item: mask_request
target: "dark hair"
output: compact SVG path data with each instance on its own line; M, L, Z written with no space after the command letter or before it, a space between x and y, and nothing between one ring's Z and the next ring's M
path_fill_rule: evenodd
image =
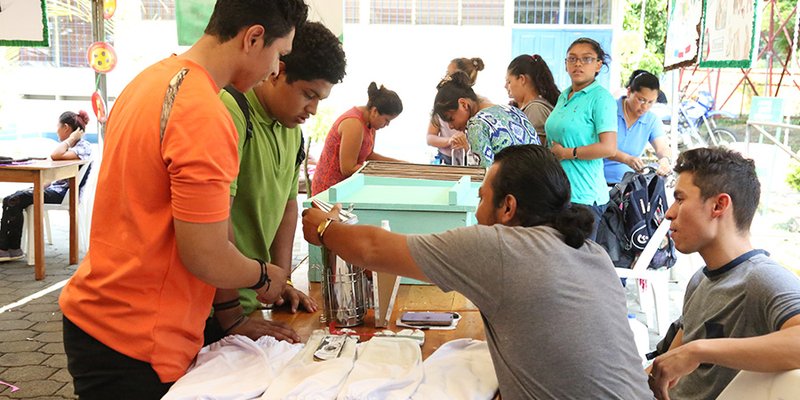
M637 69L631 75L625 87L635 92L639 91L643 88L647 88L653 90L660 91L660 86L658 78L656 76L645 70Z
M399 115L403 110L402 102L397 93L386 88L382 85L378 89L376 82L371 82L368 88L368 98L367 109L376 108L379 114L395 116Z
M290 83L300 80L311 81L318 79L323 79L333 85L341 82L345 74L346 61L345 54L337 37L327 28L323 24L316 22L307 22L297 29L294 39L291 53L280 58L285 64L286 81Z
M499 207L506 195L513 195L517 201L516 217L521 225L527 227L546 225L551 226L563 234L565 243L574 248L579 248L591 233L595 216L584 206L570 204L571 188L566 174L559 161L550 150L543 146L530 144L509 146L495 154L494 163L498 168L492 186L494 194L493 200L495 207Z
M515 76L526 75L536 91L552 105L556 105L560 92L556 85L551 71L545 61L537 54L533 55L522 55L518 56L512 60L507 69L508 73Z
M243 29L256 25L261 25L265 30L264 45L268 46L276 39L286 36L293 29L300 27L307 20L308 7L303 0L217 0L213 11L204 33L218 38L223 43L233 38Z
M85 130L86 125L89 121L89 117L86 111L81 110L77 114L71 111L67 111L62 113L59 118L59 122L68 125L74 131L78 129Z
M475 101L479 100L472 88L472 84L468 75L462 71L456 71L456 72L442 79L437 86L437 94L434 101L433 113L445 119L444 113L458 108L458 99L463 98L467 98Z
M462 71L466 73L469 77L473 86L477 78L478 72L483 70L485 65L481 58L456 58L450 61L455 64L458 71Z
M754 161L743 157L740 153L721 147L699 148L682 152L678 157L674 171L678 173L687 172L692 173L694 185L698 187L704 200L721 193L727 193L731 198L735 223L740 233L749 230L760 198L760 184L756 174Z
M597 58L601 61L602 65L608 67L611 61L611 57L605 52L599 42L598 42L593 39L585 37L581 37L572 42L572 44L568 47L567 54L575 46L579 44L587 44L591 46L593 50L597 55ZM600 73L598 72L594 75L596 76Z

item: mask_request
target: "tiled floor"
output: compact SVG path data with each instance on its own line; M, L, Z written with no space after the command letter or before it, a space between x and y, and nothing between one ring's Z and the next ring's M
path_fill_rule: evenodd
M10 388L0 384L0 399L74 399L71 380L66 368L66 361L63 350L61 327L61 314L57 304L60 288L9 311L0 313L0 381L15 385L20 389L12 393ZM33 269L23 261L0 263L0 309L69 278L74 272L77 266L67 264L68 238L67 212L53 212L51 216L54 245L46 245L47 277L42 281L34 281ZM789 260L797 260L797 249L795 244L800 242L800 234L788 232L775 232L770 217L757 217L754 223L754 245L770 249L775 257L785 263ZM670 318L675 319L680 313L683 294L687 280L703 263L696 258L683 257L672 272L670 287ZM302 239L302 233L298 224L293 263L302 265L292 275L296 287L307 288L307 263L300 263L307 253L307 245ZM629 290L629 307L641 321L645 321L644 316L640 311L637 297ZM650 335L651 348L658 341L659 336L651 330Z

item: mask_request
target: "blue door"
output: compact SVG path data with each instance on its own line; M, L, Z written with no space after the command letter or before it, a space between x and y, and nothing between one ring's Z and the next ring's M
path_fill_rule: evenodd
M565 68L565 58L568 46L576 39L582 37L589 37L599 42L608 54L611 50L612 33L611 29L595 30L553 29L534 29L514 28L512 32L512 52L511 59L521 54L538 54L545 60L552 72L557 86L562 90L570 85L570 80ZM608 68L603 68L597 78L599 82L609 90L609 73Z

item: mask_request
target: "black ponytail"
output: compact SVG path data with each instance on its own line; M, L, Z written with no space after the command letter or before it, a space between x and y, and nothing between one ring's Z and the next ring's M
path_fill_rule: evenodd
M472 82L469 76L464 71L457 71L452 74L443 78L437 86L438 91L434 101L433 113L445 119L444 113L454 110L458 108L458 100L461 98L467 98L478 102L478 98L472 88Z
M548 148L538 145L517 145L504 148L495 155L494 164L499 166L492 184L494 206L499 207L506 196L511 195L515 197L517 206L515 217L521 226L529 227L543 225L551 226L565 236L564 242L574 248L579 248L591 233L594 220L593 214L586 207L570 204L571 190L569 181L560 162Z
M375 82L371 82L368 88L368 98L367 109L376 108L379 114L383 115L398 116L403 110L402 102L397 93L386 88L382 84L379 89Z
M555 217L552 226L565 236L565 243L574 248L580 248L586 239L591 234L594 222L594 216L590 210L586 207L581 205L574 204L561 210Z

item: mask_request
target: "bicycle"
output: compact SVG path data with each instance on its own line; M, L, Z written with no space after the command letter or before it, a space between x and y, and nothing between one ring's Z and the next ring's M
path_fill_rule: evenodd
M713 110L714 98L709 92L700 91L696 99L687 99L682 101L678 108L678 117L677 130L683 147L689 149L712 146L729 146L737 141L736 135L728 129L716 127L715 117L721 116L733 119L734 115L726 112ZM701 135L701 127L705 127L705 132Z

